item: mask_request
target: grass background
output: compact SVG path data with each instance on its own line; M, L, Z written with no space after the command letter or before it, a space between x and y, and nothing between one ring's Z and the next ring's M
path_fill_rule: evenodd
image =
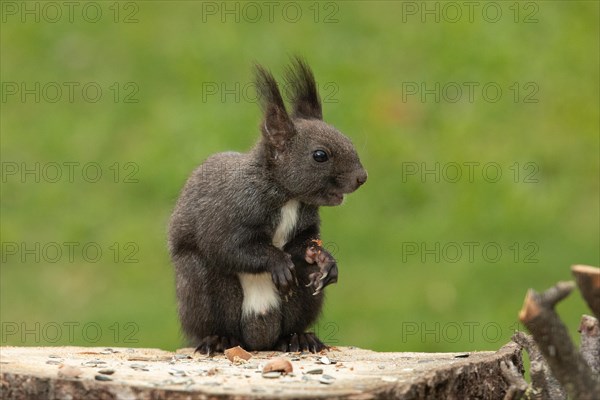
M257 139L260 114L251 92L209 94L206 87L245 88L251 79L250 66L258 60L280 76L290 54L303 54L312 66L323 92L325 119L352 138L369 173L369 183L349 198L343 207L322 209L323 237L335 250L340 268L340 283L329 288L325 311L316 329L328 343L359 346L384 351L460 351L496 349L509 340L526 290L531 287L541 290L569 277L569 265L576 263L599 265L599 3L585 1L498 2L502 15L496 23L494 10L477 5L471 19L464 4L460 18L443 2L315 2L277 3L271 20L262 2L260 19L243 3L184 1L119 2L117 23L114 2L98 2L103 18L92 24L81 15L85 3L79 3L70 22L65 8L59 22L48 22L55 15L40 2L40 21L4 10L1 31L1 156L3 164L1 203L2 238L1 295L2 345L50 345L59 344L177 348L183 345L176 316L173 275L166 248L166 223L179 191L191 170L212 152L249 149ZM464 171L460 181L404 173L407 166L434 168L467 162L499 164L503 176L493 184L478 166L471 182ZM48 102L55 92L42 93L38 103L32 95L8 95L11 83L33 87L55 81L65 89L58 102ZM63 166L59 182L11 174L5 168L43 167L55 162ZM587 309L575 293L557 307L575 337L579 318ZM103 175L95 184L82 179L82 167L76 167L73 182L68 182L65 162L98 163ZM408 95L407 86L425 84L427 88L446 88L438 102L433 95ZM89 81L101 86L104 95L96 102L85 101L80 90ZM87 243L95 243L104 251L96 262L87 262L81 249ZM487 101L481 88L490 82L503 90L497 102ZM496 263L481 251L486 243L499 245L503 252ZM58 243L64 252L57 262L48 262L53 257L48 243ZM438 243L441 251L408 255L406 245L433 250ZM63 82L78 82L71 103ZM476 82L473 101L469 100L464 82ZM454 81L464 90L455 103L451 85ZM40 244L40 261L24 250ZM64 242L79 243L70 260ZM471 260L464 242L478 243ZM451 243L459 243L464 254L456 258ZM134 87L136 104L123 101ZM137 249L132 263L124 262L131 249ZM125 174L133 172L136 183L125 183ZM526 182L524 174L533 172L536 183ZM221 15L225 7L240 12ZM113 243L117 243L121 253L115 258ZM514 180L514 163L522 175ZM16 242L17 255L7 251ZM439 13L421 14L426 7ZM115 184L113 164L120 174ZM114 82L120 90L115 103ZM515 102L514 82L520 90ZM538 102L524 102L526 94ZM126 15L136 20L125 24Z

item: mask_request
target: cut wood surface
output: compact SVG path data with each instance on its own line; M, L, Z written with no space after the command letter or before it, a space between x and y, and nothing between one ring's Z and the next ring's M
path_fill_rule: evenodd
M600 268L584 265L575 265L571 267L572 274L574 275L582 296L594 314L596 318L600 319Z
M467 398L490 399L502 398L509 386L501 372L501 362L512 363L522 374L521 347L511 342L495 352L443 353L382 353L350 347L341 347L319 354L264 352L254 352L249 360L231 357L234 363L222 354L211 357L193 354L193 349L181 349L175 352L151 349L67 347L0 347L1 399L43 398L62 399L83 398L106 399L273 399L333 398L342 399L463 399ZM279 357L289 360L294 371L290 374L282 375L272 371L263 374L264 365Z

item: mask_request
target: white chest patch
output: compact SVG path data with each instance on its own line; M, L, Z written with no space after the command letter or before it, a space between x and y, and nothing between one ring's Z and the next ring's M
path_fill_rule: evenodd
M240 273L238 276L243 290L244 296L242 307L242 316L248 316L254 314L265 314L270 310L280 306L281 300L277 289L272 280L271 274L267 272L258 274ZM281 209L281 218L273 236L272 243L275 247L282 249L287 242L296 225L298 218L298 212L300 203L296 200L289 200Z
M279 249L283 249L296 225L298 219L299 201L295 200L289 200L281 209L281 219L275 231L272 241L273 245Z

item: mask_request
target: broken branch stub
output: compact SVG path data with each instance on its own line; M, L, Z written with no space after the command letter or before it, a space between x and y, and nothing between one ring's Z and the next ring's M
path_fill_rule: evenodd
M584 265L575 265L571 267L572 274L575 278L581 294L590 309L598 320L600 317L600 268Z
M527 351L530 360L531 392L531 400L544 400L548 399L557 400L565 400L567 397L566 393L556 378L552 375L552 371L546 362L531 335L518 331L512 335L512 340L523 347Z
M600 397L600 381L596 380L591 369L573 343L565 326L560 319L554 309L555 304L569 295L574 287L574 282L561 282L542 293L538 293L532 289L528 290L522 309L519 314L519 318L525 325L530 332L554 375L572 398L584 400L594 400Z

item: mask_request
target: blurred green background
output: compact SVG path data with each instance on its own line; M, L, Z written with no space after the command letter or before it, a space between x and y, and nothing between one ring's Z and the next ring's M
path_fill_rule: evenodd
M260 115L251 86L251 66L258 60L280 77L290 54L303 54L315 71L323 99L325 119L352 138L369 173L369 183L348 198L344 207L322 209L323 239L335 253L340 267L339 284L330 287L323 315L315 329L329 344L352 345L384 351L460 351L496 349L509 340L527 288L542 290L569 277L571 263L599 265L599 3L587 1L497 2L493 5L437 2L284 2L260 3L183 1L107 2L60 6L61 16L44 2L3 2L1 34L2 243L1 294L2 345L83 345L176 348L184 345L177 322L173 274L166 247L166 224L179 192L191 170L213 152L249 149L257 139ZM580 315L588 310L575 293L557 307L575 337Z

